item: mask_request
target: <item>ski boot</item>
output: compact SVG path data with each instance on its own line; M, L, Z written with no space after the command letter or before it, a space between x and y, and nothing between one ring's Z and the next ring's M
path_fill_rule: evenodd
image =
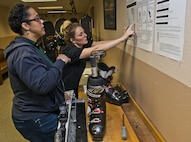
M112 74L116 72L116 70L114 66L108 67L105 63L101 62L99 64L98 62L99 73L101 77L105 80L105 94L106 92L105 97L105 101L106 101L112 104L120 106L121 105L124 103L127 103L129 98L127 91L121 89L118 85L114 87L113 87L110 85L111 83L112 78L113 80Z
M92 69L92 75L88 78L87 85L87 92L88 106L89 112L88 110L89 122L89 129L90 133L92 136L93 141L102 141L104 136L106 124L106 104L104 99L104 92L105 86L104 79L100 76L98 75L96 59L100 59L101 55L102 57L104 53L103 51L99 51L92 53L92 56L90 57L90 61Z
M129 101L129 96L126 90L123 90L118 86L113 87L110 85L106 87L105 90L106 95L105 96L106 101L112 104L120 106L121 105L124 103L128 103Z
M105 86L107 86L111 84L111 80L113 79L112 74L116 72L116 68L114 66L108 67L105 63L101 62L98 63L99 74L105 81Z

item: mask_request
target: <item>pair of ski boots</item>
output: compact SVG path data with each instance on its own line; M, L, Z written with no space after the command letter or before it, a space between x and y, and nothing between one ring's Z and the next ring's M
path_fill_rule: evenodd
M106 121L106 102L108 102L116 105L120 105L125 102L128 102L128 94L127 92L122 90L119 86L117 86L113 88L110 84L112 79L112 75L115 71L115 67L114 66L110 67L103 63L97 63L97 62L101 57L105 56L105 51L95 51L90 58L91 67L92 71L92 75L88 77L87 86L87 93L88 105L89 125L88 124L90 133L92 136L93 141L102 141L105 133Z

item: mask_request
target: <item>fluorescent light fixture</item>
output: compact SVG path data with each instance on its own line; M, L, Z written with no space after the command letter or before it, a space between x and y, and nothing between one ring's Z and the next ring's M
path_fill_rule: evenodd
M41 10L52 9L63 9L63 6L51 6L49 7L39 7L37 8Z
M48 14L57 14L62 13L66 13L68 12L63 10L61 11L47 11Z
M58 0L56 0L20 0L23 2L54 2Z

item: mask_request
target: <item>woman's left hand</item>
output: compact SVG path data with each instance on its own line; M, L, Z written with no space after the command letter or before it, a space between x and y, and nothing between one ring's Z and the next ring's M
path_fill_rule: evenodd
M130 26L127 26L124 28L125 32L123 36L125 40L129 37L135 34L135 33L134 29L133 31L135 24L131 24Z

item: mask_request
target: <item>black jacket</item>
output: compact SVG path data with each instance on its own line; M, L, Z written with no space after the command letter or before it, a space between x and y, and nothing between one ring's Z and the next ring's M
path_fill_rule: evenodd
M64 100L64 86L62 82L62 70L65 64L62 60L56 60L53 64L43 52L40 47L37 46L34 42L23 37L16 37L10 44L6 49L4 53L7 59L8 67L8 71L12 89L14 94L13 103L12 114L14 118L21 120L27 120L36 118L44 115L48 113L58 113L59 104L61 104Z

